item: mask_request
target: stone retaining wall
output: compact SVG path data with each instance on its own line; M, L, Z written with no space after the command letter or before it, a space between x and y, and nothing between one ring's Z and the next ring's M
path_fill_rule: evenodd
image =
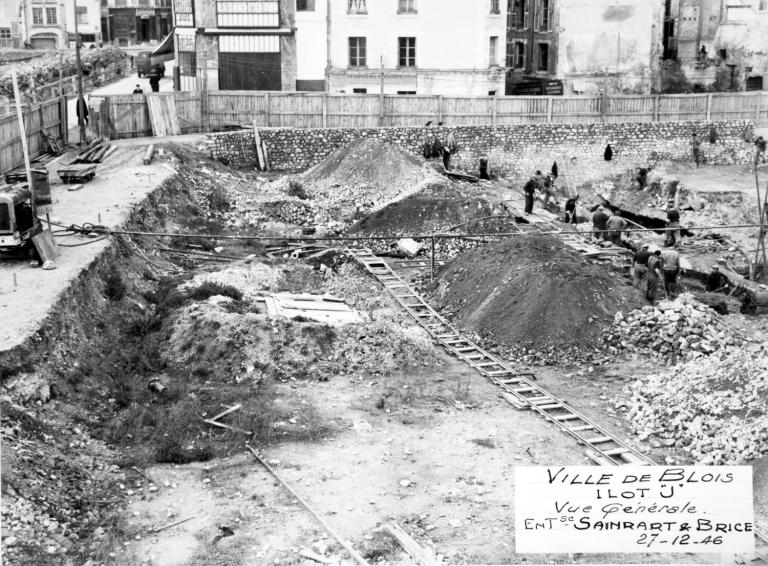
M718 164L747 163L752 157L752 144L744 140L752 136L753 124L749 120L710 122L693 121L677 122L559 124L538 124L507 126L460 126L425 128L403 127L364 129L345 128L331 129L266 128L258 130L268 150L270 163L274 169L296 172L305 170L320 162L333 151L360 137L376 138L393 144L421 159L425 140L438 136L443 142L452 131L460 149L452 158L452 164L469 171L476 170L479 158L488 157L492 171L503 175L530 174L531 169L548 169L552 161L591 160L602 161L606 144L611 143L615 160L634 166L668 159L681 160L690 159L691 151L690 143L691 133L696 132L702 141L702 152L706 162ZM234 132L209 134L206 142L213 157L236 167L255 167L256 157L252 129ZM709 144L709 131L714 126L717 132L717 143Z

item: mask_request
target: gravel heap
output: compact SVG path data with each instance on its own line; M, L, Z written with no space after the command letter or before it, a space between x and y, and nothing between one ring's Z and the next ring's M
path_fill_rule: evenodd
M757 352L739 348L727 348L715 354L687 361L671 368L666 372L639 380L629 386L628 392L631 397L627 419L633 425L635 433L645 438L654 435L661 437L666 445L684 449L701 465L738 464L759 457L768 450L768 414L764 411L768 403L768 356L765 351Z
M712 309L696 301L692 295L686 293L681 295L673 301L663 301L654 306L648 306L632 311L625 315L621 312L616 313L613 324L606 332L604 338L611 353L617 353L621 350L646 353L671 362L684 358L694 357L715 352L726 346L740 345L744 342L729 328L721 324L717 313Z

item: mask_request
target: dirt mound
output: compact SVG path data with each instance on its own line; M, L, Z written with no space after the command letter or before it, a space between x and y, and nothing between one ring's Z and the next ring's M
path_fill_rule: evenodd
M446 231L458 225L465 224L464 229L469 227L477 231L481 224L484 232L496 229L502 224L496 219L484 221L490 216L500 216L505 214L500 205L481 195L471 195L450 181L429 182L417 192L367 215L350 228L350 233L383 234L391 234L395 235Z
M591 264L554 237L531 235L505 239L461 255L440 273L433 289L433 301L461 327L468 328L502 345L513 349L526 348L563 355L562 347L591 347L599 341L603 327L609 325L616 311L639 304L640 298L632 288L606 271L604 267Z
M302 180L312 198L326 198L338 203L347 202L363 207L373 207L397 198L414 189L432 175L422 166L418 160L389 144L371 138L360 138L335 151L319 164L304 174Z

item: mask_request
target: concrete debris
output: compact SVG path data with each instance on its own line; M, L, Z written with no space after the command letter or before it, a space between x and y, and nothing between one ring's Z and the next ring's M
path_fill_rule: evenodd
M627 419L634 426L634 432L645 439L654 435L661 439L660 444L684 449L701 465L739 464L760 457L768 448L768 415L764 412L768 401L768 356L764 351L758 354L742 349L727 347L715 354L690 360L679 364L662 373L638 380L627 389L631 397Z
M621 311L615 314L613 325L607 330L604 338L611 353L616 353L621 350L646 353L651 356L673 362L678 360L710 354L728 346L742 345L744 341L729 328L720 323L717 313L712 309L696 301L691 294L681 294L675 301L663 301L655 306L647 306L624 315Z

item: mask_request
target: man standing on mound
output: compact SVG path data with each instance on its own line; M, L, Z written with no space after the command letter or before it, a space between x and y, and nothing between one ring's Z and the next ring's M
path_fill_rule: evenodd
M648 259L648 266L646 274L646 298L652 306L655 302L659 279L661 278L661 251L657 248Z

